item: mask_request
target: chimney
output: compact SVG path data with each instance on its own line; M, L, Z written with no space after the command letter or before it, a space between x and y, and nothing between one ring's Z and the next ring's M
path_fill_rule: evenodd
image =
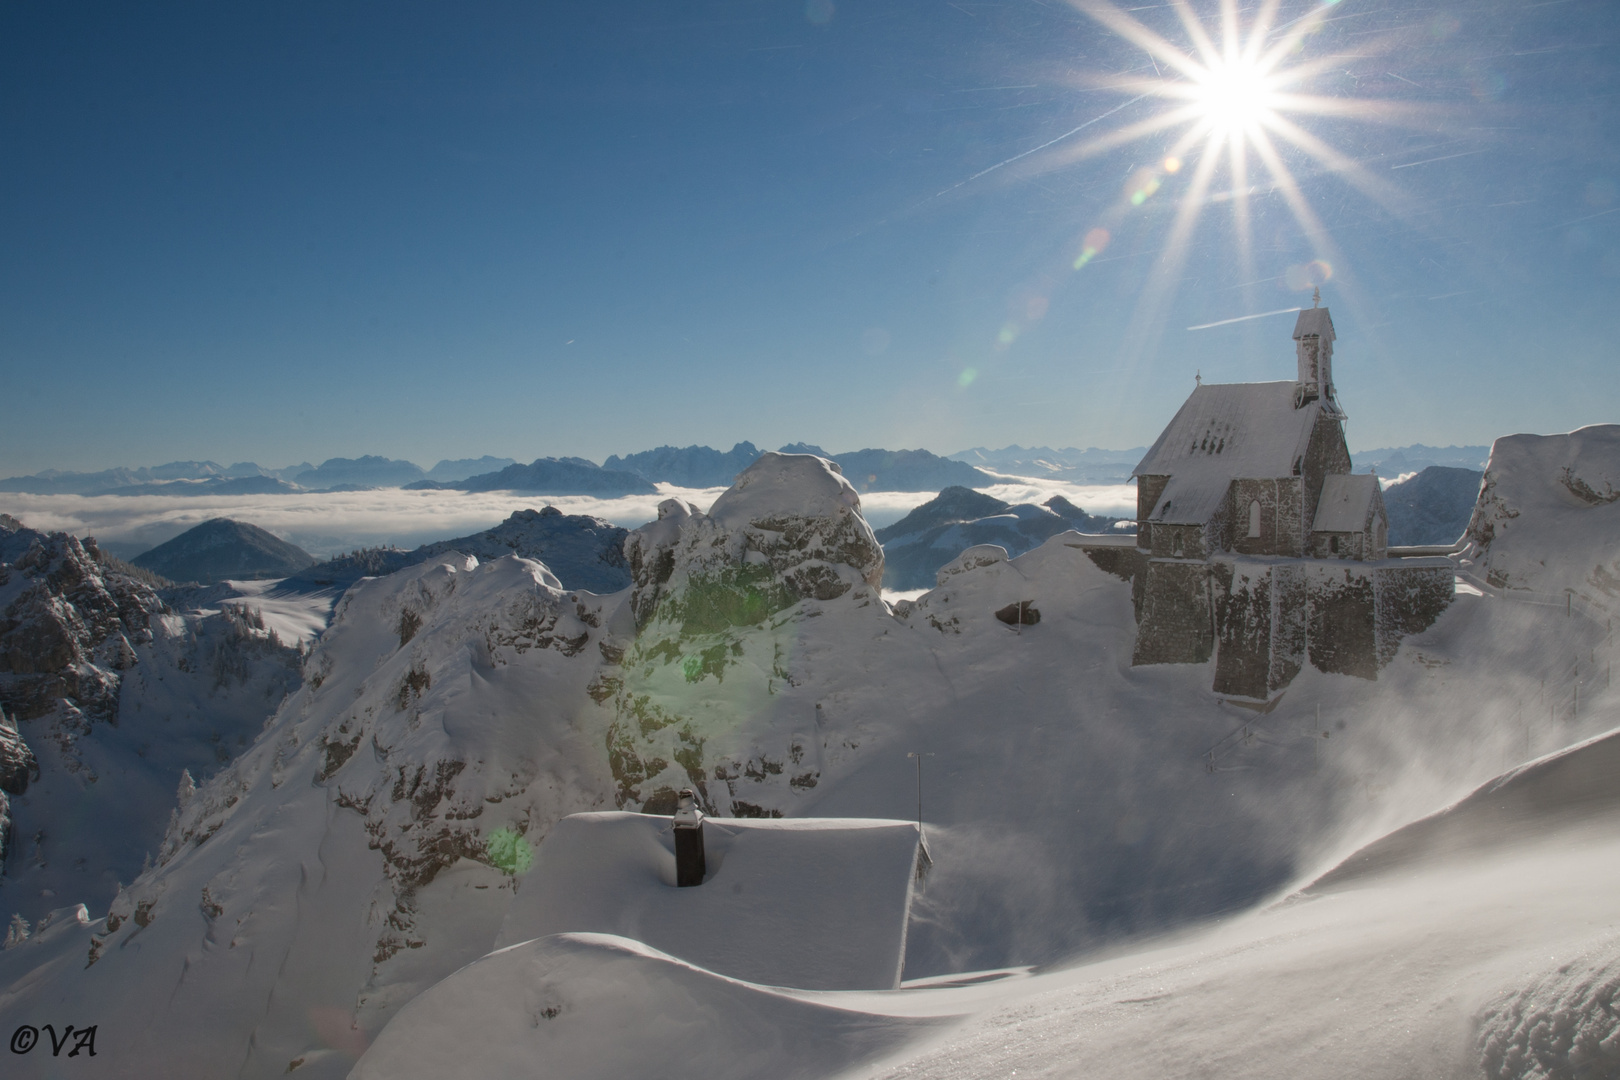
M703 815L696 805L694 792L690 789L682 789L678 796L678 803L673 822L675 845L677 887L701 886L706 875L703 829Z

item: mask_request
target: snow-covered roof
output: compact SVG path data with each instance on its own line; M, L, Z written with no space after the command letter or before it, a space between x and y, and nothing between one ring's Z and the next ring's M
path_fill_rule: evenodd
M535 868L509 906L497 948L564 931L621 934L723 975L770 985L817 989L891 989L899 984L920 832L915 822L875 819L705 819L706 879L700 887L676 888L671 818L626 812L572 814L557 823L539 848Z
M1197 387L1133 472L1133 476L1168 475L1171 479L1149 516L1150 520L1173 523L1200 524L1208 520L1220 504L1233 478L1291 478L1306 449L1322 404L1317 400L1295 408L1295 381L1204 385Z
M1329 475L1325 480L1312 528L1316 532L1360 532L1366 527L1368 516L1379 493L1377 476L1369 474L1355 475Z
M1328 309L1323 307L1300 310L1293 333L1294 341L1306 336L1313 335L1331 340L1336 338Z

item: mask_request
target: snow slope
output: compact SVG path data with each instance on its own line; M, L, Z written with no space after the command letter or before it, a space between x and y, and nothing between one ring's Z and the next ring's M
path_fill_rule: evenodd
M1108 1076L1144 1078L1203 1074L1242 1077L1610 1077L1620 1074L1620 937L1615 927L1613 898L1620 887L1620 807L1612 795L1596 803L1559 783L1553 772L1611 775L1618 733L1502 778L1452 810L1451 816L1483 811L1504 794L1526 801L1522 835L1503 837L1482 829L1470 850L1431 851L1422 859L1369 880L1364 858L1328 875L1309 892L1174 941L1149 943L1118 956L1007 986L1002 1000L922 1053L860 1075L955 1080L993 1075L1072 1076L1076 1063L1105 1063Z
M349 1075L356 1080L434 1080L450 1076L475 1076L489 1080L516 1080L537 1075L612 1080L651 1073L670 1080L744 1080L766 1076L795 1080L829 1076L896 1048L943 1023L946 1018L887 1013L866 994L857 1007L844 1007L836 995L811 996L727 979L626 938L595 934L567 934L533 940L484 956L408 1004Z

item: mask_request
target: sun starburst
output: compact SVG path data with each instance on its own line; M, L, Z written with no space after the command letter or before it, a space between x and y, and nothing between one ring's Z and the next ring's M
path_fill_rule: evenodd
M1166 293L1184 264L1193 232L1205 206L1229 203L1239 260L1246 279L1254 277L1249 203L1257 196L1280 195L1315 254L1292 284L1305 289L1323 282L1343 260L1287 161L1308 162L1312 174L1334 174L1383 206L1397 206L1398 192L1307 127L1313 118L1347 119L1369 123L1427 127L1433 119L1422 106L1407 102L1313 92L1312 83L1351 64L1344 55L1313 55L1305 44L1324 24L1338 1L1318 2L1290 21L1279 22L1282 0L1262 0L1246 23L1234 0L1220 0L1213 26L1206 26L1187 0L1170 0L1184 44L1180 46L1107 0L1069 0L1075 8L1144 54L1149 63L1140 71L1080 77L1082 88L1129 95L1129 101L1103 115L1122 118L1119 126L1104 130L1092 120L1043 146L1038 168L1049 171L1153 138L1166 148L1154 163L1133 173L1121 201L1086 231L1073 264L1078 270L1097 257L1134 208L1144 205L1178 173L1175 211L1135 321L1139 327L1161 316ZM1379 46L1361 41L1357 56L1367 56ZM1215 189L1224 176L1226 190Z

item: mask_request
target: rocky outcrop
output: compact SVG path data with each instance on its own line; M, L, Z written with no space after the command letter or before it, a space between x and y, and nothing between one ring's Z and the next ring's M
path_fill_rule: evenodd
M39 774L38 762L30 748L24 743L13 721L0 708L0 866L11 843L12 827L10 797L25 793L31 779L36 779Z
M1536 595L1544 600L1565 600L1610 612L1620 607L1620 474L1620 425L1595 425L1557 436L1515 435L1498 439L1492 448L1477 503L1464 537L1463 566L1490 586ZM1579 551L1580 561L1546 558L1547 551Z
M788 739L777 755L732 743L732 735L750 720L745 706L753 697L767 701L794 683L791 641L795 619L819 616L827 603L875 604L883 572L883 551L860 511L859 497L835 464L815 456L767 453L742 473L706 514L675 499L661 504L658 520L632 533L625 547L634 581L629 605L639 634L622 659L620 673L605 675L602 700L616 711L606 739L618 806L664 806L681 787L692 787L706 805L739 816L769 814L773 800L751 790L748 781L777 777L805 791L816 784L820 770L809 760L810 738ZM728 692L710 695L724 683Z
M297 685L300 651L278 640L257 611L228 605L204 611L174 611L129 567L101 553L93 540L26 530L13 521L0 523L0 551L13 551L25 540L23 555L0 567L0 781L14 849L3 863L8 906L36 919L65 887L99 905L112 896L118 881L131 881L162 836L175 777L187 769L203 777L244 749L285 694Z
M0 570L0 706L22 721L51 712L61 702L90 719L117 721L119 674L135 664L135 645L151 640L150 620L164 608L155 591L131 577L103 570L93 539L83 542L65 533L33 535L28 550L15 562Z

